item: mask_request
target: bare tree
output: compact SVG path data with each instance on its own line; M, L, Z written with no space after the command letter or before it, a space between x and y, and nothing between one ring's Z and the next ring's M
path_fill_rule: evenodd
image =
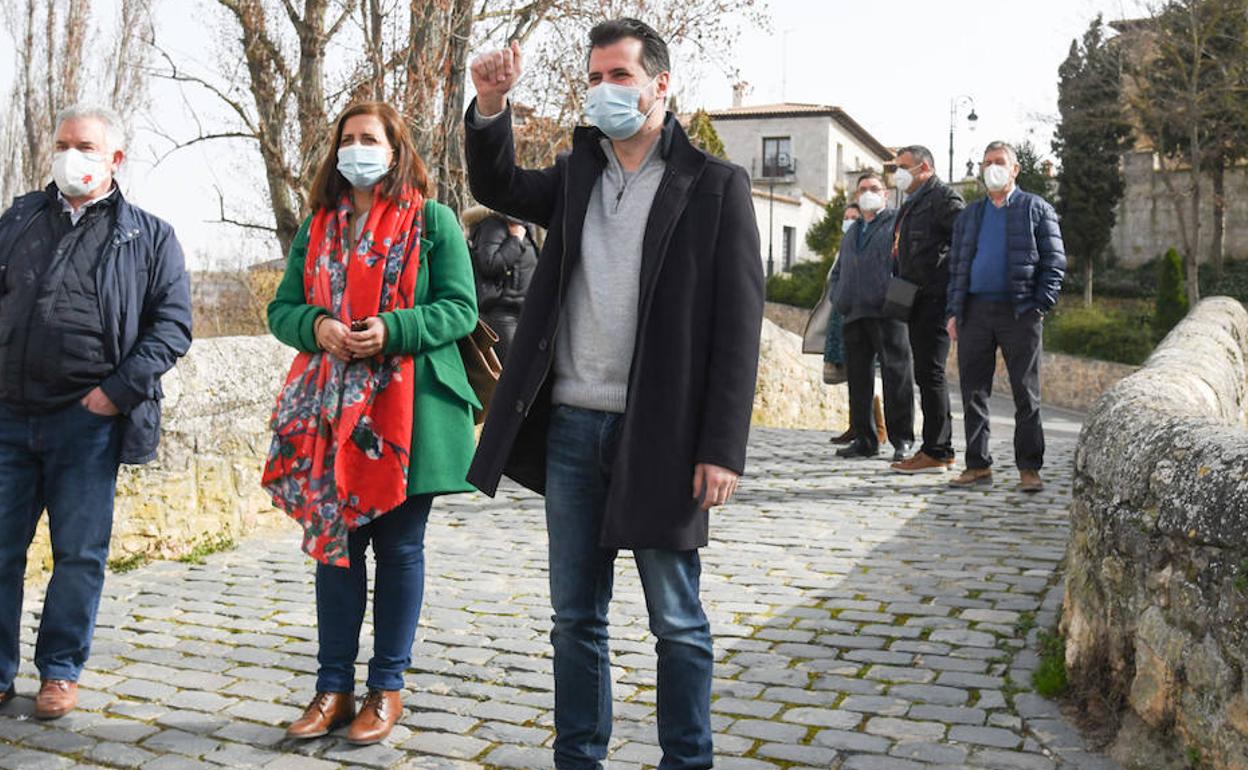
M302 0L227 0L213 0L237 32L246 74L240 82L230 64L233 48L216 72L196 73L165 52L159 76L211 94L233 115L232 125L202 130L196 136L173 140L171 150L218 138L246 137L256 142L264 167L273 217L248 218L222 211L219 221L274 232L284 252L308 211L309 189L317 164L325 157L329 118L354 101L370 99L389 101L404 116L437 184L437 197L457 211L468 205L462 146L462 116L466 105L467 59L474 48L501 45L508 40L536 41L536 75L524 97L534 110L526 114L529 136L518 130L534 160L549 159L566 139L566 128L576 122L583 92L585 34L591 24L611 16L634 15L652 19L675 46L688 45L700 58L724 62L735 28L731 17L740 10L758 15L759 0ZM332 69L325 67L329 48L345 52Z
M106 59L89 58L90 41L99 31L92 23L92 0L19 0L4 5L3 23L15 44L16 75L8 101L10 108L0 134L6 161L0 171L0 196L6 202L15 195L40 187L48 179L55 117L60 110L85 98L111 104L128 120L132 120L145 95L144 63L152 36L150 20L151 0L123 0L114 26L112 54ZM93 91L86 89L85 83L106 83L105 90Z
M1201 219L1203 172L1226 162L1217 141L1228 105L1244 100L1245 20L1248 16L1248 0L1170 0L1153 12L1148 22L1150 52L1142 64L1132 69L1137 91L1130 102L1142 129L1163 161L1163 173L1183 169L1188 173L1187 190L1178 191L1173 172L1161 175L1173 202L1183 242L1189 304L1194 307L1200 297L1198 260L1204 246Z

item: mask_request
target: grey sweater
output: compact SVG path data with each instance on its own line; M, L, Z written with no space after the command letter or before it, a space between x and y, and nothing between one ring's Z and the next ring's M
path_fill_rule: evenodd
M615 413L625 412L628 383L636 334L642 242L651 207L665 171L657 140L640 168L632 174L625 174L608 139L601 143L609 163L593 188L581 236L581 258L570 274L555 349L553 403Z

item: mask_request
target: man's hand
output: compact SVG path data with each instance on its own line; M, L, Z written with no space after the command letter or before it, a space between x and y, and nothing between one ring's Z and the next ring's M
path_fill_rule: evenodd
M739 476L731 470L710 464L696 464L693 482L693 498L701 501L701 510L708 510L712 507L726 504L731 498L735 492L739 481Z
M385 345L387 334L384 322L376 315L367 319L362 330L349 332L346 338L346 346L352 357L357 358L369 358L381 353Z
M329 316L323 316L316 322L315 333L316 341L320 348L332 356L344 362L349 362L353 356L346 342L351 332L346 325L336 319Z
M523 58L521 49L518 41L513 40L508 48L480 55L473 60L470 67L473 82L477 95L477 106L478 114L486 117L499 114L504 110L507 96L517 83L523 71Z
M519 239L523 239L526 234L526 230L523 225L515 223L508 223L508 230L510 235Z
M81 399L82 406L90 412L102 416L115 416L119 414L119 410L117 408L101 388L97 386Z
M950 317L947 322L947 330L951 341L956 342L958 338L957 331L957 321L956 317Z

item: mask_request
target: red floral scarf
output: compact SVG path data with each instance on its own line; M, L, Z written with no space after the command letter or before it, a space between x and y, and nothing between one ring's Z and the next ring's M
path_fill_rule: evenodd
M411 355L382 356L345 363L322 351L297 355L277 400L271 423L274 435L261 482L277 506L301 523L304 529L303 550L322 563L342 567L349 566L348 533L398 506L406 499L413 422L414 366ZM348 252L350 199L345 197L336 210L321 209L312 218L304 274L306 303L321 306L344 324L382 312L413 307L423 222L423 198L412 190L394 201L376 195L353 254Z

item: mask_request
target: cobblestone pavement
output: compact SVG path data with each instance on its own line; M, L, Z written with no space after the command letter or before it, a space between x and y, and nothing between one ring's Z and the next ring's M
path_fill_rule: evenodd
M752 443L752 472L735 503L713 515L714 543L704 551L704 594L716 637L715 720L717 767L727 770L806 768L858 770L1113 768L1114 764L1087 751L1052 703L1028 692L1037 630L1054 624L1060 601L1059 567L1066 535L1065 505L1077 422L1049 416L1049 489L1033 498L1014 492L1007 423L997 423L998 486L992 490L950 491L941 476L900 477L881 462L832 459L827 433L758 430ZM509 486L497 500L465 496L439 501L429 530L427 599L405 696L408 713L386 744L355 749L336 736L296 745L283 740L283 727L311 697L316 666L312 572L293 532L208 557L204 564L158 563L108 580L90 669L82 677L81 710L52 724L34 721L29 697L20 698L0 715L0 767L26 770L98 766L163 770L230 767L302 768L545 768L551 766L552 706L544 522L540 499ZM610 768L630 770L656 765L655 662L634 565L620 557L612 615L616 713ZM23 640L32 644L39 597L28 597ZM19 691L28 696L36 689L27 647Z

